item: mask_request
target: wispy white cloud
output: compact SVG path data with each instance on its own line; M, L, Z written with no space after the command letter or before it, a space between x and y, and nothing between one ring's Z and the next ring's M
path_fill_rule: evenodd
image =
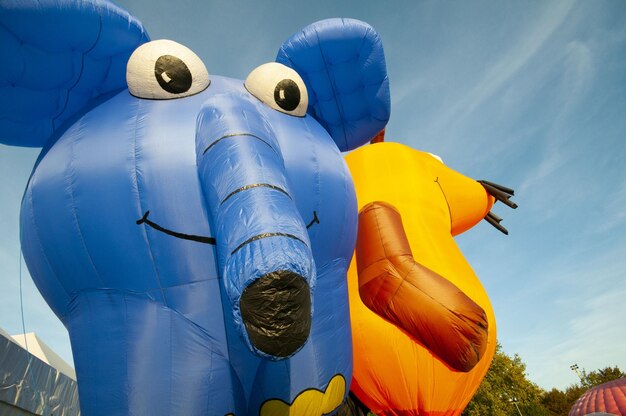
M623 369L626 363L621 346L623 341L626 337L626 320L624 320L623 301L626 297L626 289L614 283L614 287L609 290L591 297L570 299L576 307L566 326L567 338L558 343L558 337L551 337L555 343L551 346L545 345L546 349L541 359L536 361L537 357L533 357L533 371L537 381L547 387L556 385L561 376L571 364L576 363L588 370L593 370L616 365ZM533 348L538 349L536 344Z
M612 190L613 192L607 195L599 206L596 214L600 221L593 223L592 228L588 232L596 234L601 234L618 229L626 224L626 181L616 183Z
M533 21L531 26L520 31L517 41L507 45L507 49L502 51L493 62L488 64L483 76L471 86L466 89L456 91L456 96L449 99L452 105L442 110L432 122L429 131L447 131L451 125L460 123L488 100L508 86L510 82L546 43L558 28L563 24L574 4L573 0L561 2L546 3L546 8L539 18ZM425 77L415 77L407 84L397 88L400 92L394 100L394 104L398 104L428 82ZM476 65L476 62L469 62L468 65Z
M553 110L544 123L544 131L540 133L541 140L537 142L535 150L537 163L533 166L529 166L523 182L518 186L519 193L533 195L528 208L536 213L540 212L545 220L555 217L557 209L584 197L580 192L571 192L572 186L579 186L584 179L579 177L570 162L579 155L580 150L573 142L572 138L576 136L577 118L594 81L594 65L593 56L588 45L579 41L570 41L565 46L554 67L559 74L554 85ZM545 204L549 199L561 201L559 205Z
M450 110L449 114L444 114L441 121L444 125L454 120L462 119L471 113L510 81L513 76L539 51L554 32L564 21L575 3L572 1L563 1L551 3L549 7L528 31L524 33L517 45L510 45L510 51L488 69L483 79L473 88L454 106Z
M587 256L588 261L584 262L563 259L546 268L545 274L540 275L531 289L515 297L511 304L516 305L529 301L534 310L525 316L530 321L516 334L512 335L505 347L520 354L527 365L530 378L545 388L562 388L577 381L575 374L570 373L569 366L575 362L589 371L615 365L626 368L626 360L622 347L626 334L626 323L623 302L626 297L626 287L622 284L626 277L626 259L623 259L624 243L599 256ZM585 258L584 254L577 253L578 257Z

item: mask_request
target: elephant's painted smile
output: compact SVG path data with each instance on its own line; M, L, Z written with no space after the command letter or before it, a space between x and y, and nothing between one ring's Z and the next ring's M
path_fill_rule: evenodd
M182 233L170 230L163 227L157 224L148 219L150 212L149 210L144 213L141 219L137 220L135 224L140 225L144 223L153 228L164 233L174 237L189 240L212 245L216 245L216 238Z
M140 219L136 221L136 225L146 224L152 228L174 237L211 245L216 245L216 241L214 237L209 237L182 233L167 229L152 221L148 219L150 212L148 209ZM320 223L315 210L313 212L313 219L307 224L306 229L311 228L314 224L318 224ZM284 236L284 234L279 234ZM295 238L299 240L296 236Z

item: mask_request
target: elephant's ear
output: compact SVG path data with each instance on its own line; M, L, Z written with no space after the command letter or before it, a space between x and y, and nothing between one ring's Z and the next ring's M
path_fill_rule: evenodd
M326 129L342 151L350 150L366 143L385 127L390 115L390 92L382 42L376 31L366 23L357 20L334 18L313 23L294 35L281 46L276 61L292 68L301 76L307 87L309 99L308 113L319 121Z
M81 115L96 102L125 87L126 64L130 55L136 47L148 40L148 36L140 22L107 0L1 0L0 8L0 143L19 146L40 147L64 129L64 124L68 119Z

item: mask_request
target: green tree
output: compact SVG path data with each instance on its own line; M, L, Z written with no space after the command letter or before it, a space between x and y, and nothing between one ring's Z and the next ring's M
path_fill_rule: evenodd
M564 391L554 388L547 392L545 392L541 400L543 405L549 412L550 416L567 416L576 400L588 389L578 384L568 386Z
M542 405L549 411L551 416L567 416L576 401L589 389L595 386L620 378L626 377L625 373L616 366L614 367L609 367L589 372L583 369L580 376L581 378L580 382L569 386L563 391L555 388L543 394L541 401Z
M567 416L571 408L573 403L570 398L566 392L553 388L552 390L545 392L541 400L542 404L549 412L550 416ZM579 398L579 395L575 396Z
M617 366L613 367L606 367L602 369L598 370L592 371L588 373L583 369L581 377L581 384L586 387L590 388L610 381L626 377L626 373L622 372Z
M518 355L510 357L503 352L498 342L492 363L478 390L464 411L462 416L519 416L520 411L524 416L550 416L549 412L542 403L543 391L535 384L528 379L526 373L526 366Z

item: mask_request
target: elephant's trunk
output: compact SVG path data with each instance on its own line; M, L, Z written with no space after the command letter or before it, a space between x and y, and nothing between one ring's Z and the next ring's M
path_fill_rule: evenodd
M196 148L198 171L216 240L219 267L225 291L230 301L235 325L253 351L270 358L288 357L300 349L308 338L311 318L311 297L315 279L315 269L306 227L292 199L286 178L282 154L271 128L259 111L259 104L247 96L217 95L205 103L198 117L196 135Z

